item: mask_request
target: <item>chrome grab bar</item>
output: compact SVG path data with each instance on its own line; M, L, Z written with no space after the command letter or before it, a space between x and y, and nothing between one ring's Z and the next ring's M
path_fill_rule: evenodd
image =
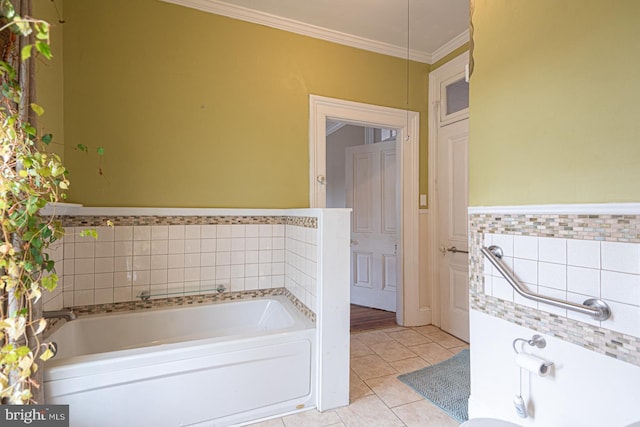
M489 247L482 247L481 252L507 281L517 293L524 297L532 300L549 304L554 306L571 310L591 316L595 319L601 321L609 319L611 315L611 311L608 305L602 300L595 298L586 299L583 304L578 304L563 300L531 292L520 285L515 278L500 261L503 255L502 249L498 246L493 245Z

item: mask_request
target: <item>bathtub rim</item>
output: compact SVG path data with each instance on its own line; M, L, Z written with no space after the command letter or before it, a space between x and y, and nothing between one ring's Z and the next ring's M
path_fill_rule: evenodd
M157 312L196 309L201 309L216 305L252 302L258 300L274 300L281 304L294 319L294 324L285 328L199 339L181 341L169 343L89 354L73 356L60 359L53 358L44 363L44 375L45 381L51 381L80 376L77 371L85 371L93 369L105 372L109 368L123 369L135 366L145 366L151 363L158 364L173 360L177 357L199 354L206 351L213 345L220 345L233 343L258 342L263 336L280 335L287 336L299 331L316 330L316 325L297 309L289 299L282 295L278 295L244 300L236 300L205 303L194 306L163 307L127 312L91 314L80 317L72 322L78 322L87 319L117 317L135 317L151 312ZM55 333L63 329L69 322L65 322L62 326L51 333L45 340L49 341L55 337Z

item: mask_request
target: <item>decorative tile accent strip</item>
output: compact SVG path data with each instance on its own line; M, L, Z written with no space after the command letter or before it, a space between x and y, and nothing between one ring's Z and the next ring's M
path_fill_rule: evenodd
M271 216L60 216L63 227L89 227L106 226L109 220L116 226L142 226L165 225L211 225L260 224L283 225L293 225L308 228L317 228L317 217Z
M484 233L522 235L548 237L559 237L571 239L640 243L640 216L630 215L530 215L474 214L469 217L470 244L469 248L470 276L470 296L472 308L490 315L540 332L549 334L598 353L640 366L640 338L628 335L493 297L484 293L484 264L480 250L484 243Z
M89 315L124 312L142 310L204 304L209 304L239 300L247 300L271 296L282 295L286 296L301 313L315 323L315 314L287 290L283 287L277 288L246 291L184 296L154 299L143 301L130 301L118 303L78 306L72 308L73 312L79 317Z

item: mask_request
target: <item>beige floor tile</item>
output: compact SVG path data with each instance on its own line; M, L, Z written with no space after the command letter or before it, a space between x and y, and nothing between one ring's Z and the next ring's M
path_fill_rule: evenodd
M342 422L335 410L323 412L320 412L314 409L312 410L306 411L284 417L283 418L284 425L287 427L324 427Z
M426 336L427 336L432 333L439 332L441 332L441 329L433 325L426 325L428 326L423 326L415 327L411 328L411 329L420 333Z
M332 424L326 427L346 427L344 423L342 422L338 422L340 423Z
M374 354L351 359L351 369L363 380L394 374L398 372L394 368L377 355Z
M365 382L373 391L387 406L391 408L424 399L423 397L408 386L397 379L397 375L390 375L392 376L381 377L368 380Z
M423 368L432 365L421 357L415 357L413 358L407 359L391 362L389 364L398 371L399 374L403 374L412 372Z
M358 357L371 354L375 354L372 349L357 338L352 336L350 346L350 357Z
M419 401L393 408L393 412L409 427L458 427L459 423L454 420L447 415L428 401L423 399Z
M464 344L464 345L448 348L448 350L455 354L464 349L470 349L469 344Z
M354 402L359 399L365 396L373 394L373 392L358 376L353 370L350 370L350 392L349 396L350 398L350 402Z
M450 348L460 346L467 344L463 341L451 335L441 331L434 333L428 335L433 341L441 345L446 348Z
M365 397L350 405L336 410L346 427L383 427L404 426L402 422L377 396L373 395Z
M417 356L415 353L403 345L396 341L392 340L375 344L371 344L369 347L377 354L386 361L390 362L410 358Z
M355 338L366 345L369 345L387 341L392 341L394 340L381 330L377 330L375 331L371 331L360 333L353 335Z
M386 332L388 336L389 336L400 343L406 346L410 346L424 344L428 343L433 341L431 339L413 330L409 329L404 330L395 332Z
M455 354L436 343L431 343L415 346L409 348L430 363L435 364L447 359L453 356Z
M272 419L248 425L247 427L284 427L284 422L283 424L282 418L274 418L276 419Z

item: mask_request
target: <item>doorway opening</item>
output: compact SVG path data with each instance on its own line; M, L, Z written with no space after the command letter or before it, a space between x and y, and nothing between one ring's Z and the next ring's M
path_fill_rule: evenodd
M421 324L421 314L419 308L418 269L419 265L418 246L418 170L419 113L410 111L353 102L310 95L310 207L327 208L327 123L340 122L350 125L392 130L396 130L395 147L396 165L394 173L396 177L397 188L396 195L397 200L396 213L398 231L396 255L401 259L395 271L396 295L396 319L398 324L408 326Z
M396 155L397 129L367 127L328 119L327 124L326 153L326 208L351 208L350 304L396 313L397 270L402 263L397 251L399 231L397 217L399 206Z

